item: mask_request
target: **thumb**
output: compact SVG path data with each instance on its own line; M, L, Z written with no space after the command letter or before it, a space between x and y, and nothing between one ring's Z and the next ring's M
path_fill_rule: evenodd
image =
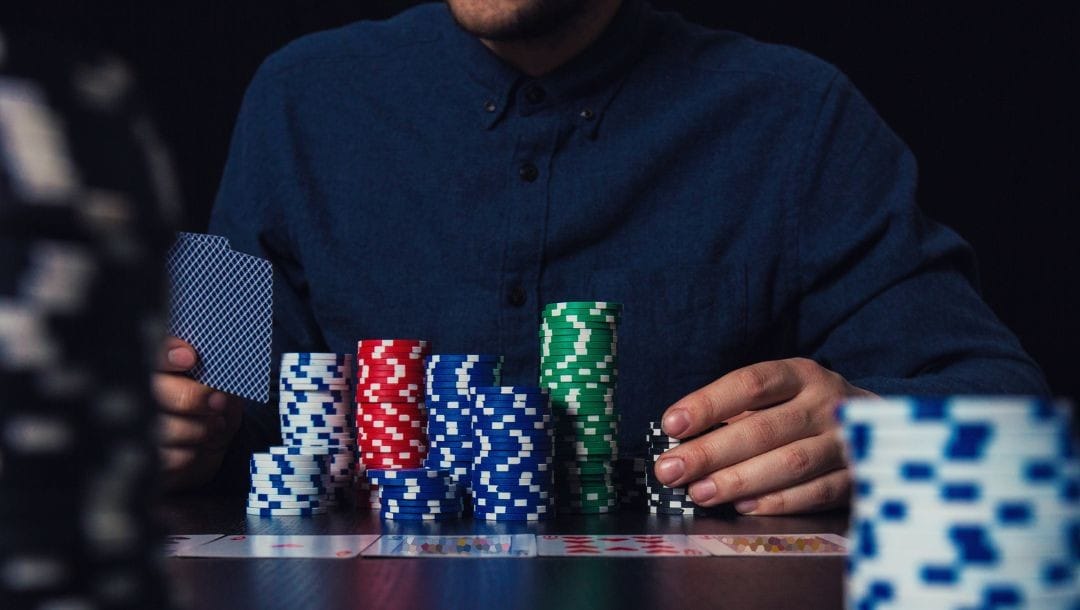
M185 341L176 337L169 337L164 342L158 361L158 371L163 372L185 372L194 367L197 361L197 354L193 347Z

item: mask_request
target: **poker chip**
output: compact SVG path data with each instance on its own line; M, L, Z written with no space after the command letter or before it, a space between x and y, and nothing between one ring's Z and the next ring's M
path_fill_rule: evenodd
M713 513L705 508L677 508L648 505L648 512L651 514L673 516L707 516Z
M473 508L474 518L487 521L539 521L553 519L555 512L524 512L502 513Z
M319 499L311 500L261 500L253 499L249 493L247 504L247 508L268 509L288 509L319 508L321 505Z
M268 501L318 501L322 493L304 494L283 494L267 493L260 491L249 491L248 497L249 501L265 502Z
M305 508L262 508L249 506L245 510L246 514L254 516L266 517L287 516L310 516L327 513L327 508L322 506Z
M849 537L852 542L846 585L848 599L859 606L904 607L1064 607L1080 598L1080 557L1077 534L1080 530L1080 466L1067 403L1040 399L959 397L944 399L916 398L852 399L839 408L855 488Z
M488 386L471 389L473 406L470 411L473 435L472 477L473 513L476 519L498 521L523 521L538 520L554 513L553 480L551 474L553 459L553 432L547 393L538 387L509 386L501 387Z
M445 521L457 519L461 518L461 512L431 513L419 513L397 512L384 508L380 510L380 515L382 519L390 521Z

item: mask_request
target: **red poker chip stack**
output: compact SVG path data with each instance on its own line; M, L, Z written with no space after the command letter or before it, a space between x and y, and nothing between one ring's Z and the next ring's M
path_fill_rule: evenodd
M429 342L421 340L399 339L365 339L358 342L356 367L357 373L356 396L357 408L356 412L359 456L359 505L376 509L380 507L377 486L371 483L363 473L368 469L390 469L421 468L427 451L425 428L427 416L424 404L425 380L424 358L430 353Z

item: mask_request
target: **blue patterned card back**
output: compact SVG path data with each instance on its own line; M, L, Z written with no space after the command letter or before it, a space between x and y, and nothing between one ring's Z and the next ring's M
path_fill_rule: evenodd
M200 360L191 372L193 378L215 389L260 402L269 401L272 318L272 268L269 261L232 250L224 237L181 232L168 257L167 268L170 279L171 310L168 331L194 346Z

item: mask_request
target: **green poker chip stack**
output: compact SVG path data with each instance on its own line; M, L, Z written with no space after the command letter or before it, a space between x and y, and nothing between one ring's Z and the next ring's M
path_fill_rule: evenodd
M617 437L619 416L614 402L617 377L617 330L622 310L621 304L605 302L561 302L547 305L543 310L539 334L541 351L539 385L549 392L555 430L555 483L557 508L560 512L579 513L604 513L613 511L618 503L614 464L618 458Z

